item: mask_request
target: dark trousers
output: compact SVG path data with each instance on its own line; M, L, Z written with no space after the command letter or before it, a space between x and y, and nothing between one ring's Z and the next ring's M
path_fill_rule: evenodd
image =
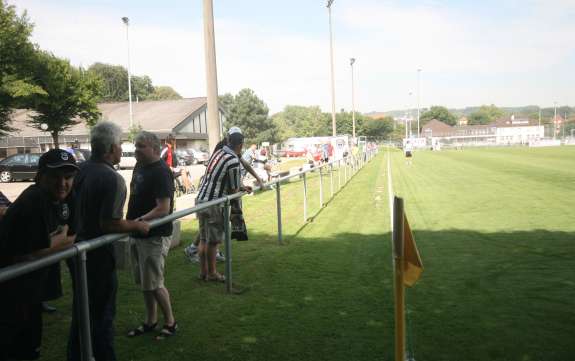
M94 357L96 361L116 361L114 346L114 321L116 310L117 276L115 271L88 269L88 287L92 346ZM71 271L74 291L73 314L68 345L68 361L81 361L80 343L79 312L79 302L77 293L78 287L75 279L74 272Z
M12 303L8 305L2 305L2 315L0 315L0 361L9 360L35 360L39 358L39 354L42 336L42 310L41 303L27 304L18 304Z

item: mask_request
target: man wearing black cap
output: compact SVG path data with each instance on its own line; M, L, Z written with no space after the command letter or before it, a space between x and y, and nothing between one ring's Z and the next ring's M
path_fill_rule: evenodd
M42 155L39 161L39 169L34 184L27 188L6 211L0 233L0 267L35 259L71 245L76 238L72 229L71 193L73 181L78 169L75 159L65 150L53 149ZM42 302L55 299L62 295L59 264L57 263L0 284L0 326L0 360L12 359L21 360L38 359L42 333Z

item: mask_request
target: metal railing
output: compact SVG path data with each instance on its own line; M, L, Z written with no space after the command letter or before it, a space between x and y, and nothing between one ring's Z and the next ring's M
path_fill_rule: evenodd
M89 303L86 262L88 252L126 237L128 233L121 234L109 234L90 240L78 242L68 248L53 253L39 259L20 263L5 267L0 269L0 283L7 281L70 258L75 258L74 277L78 281L77 295L79 303L78 314L82 361L93 361L90 329ZM329 168L331 191L330 199L368 162L377 154L377 148L375 150L361 154L356 158L349 156L340 160L334 161L293 174L287 176L266 184L266 187L275 187L276 193L278 244L283 244L281 201L281 183L295 177L302 177L304 199L303 206L304 222L308 221L308 208L307 199L308 187L306 174L319 171L320 187L319 197L320 209L324 206L323 175L323 168ZM156 227L211 207L223 204L224 208L225 252L225 286L228 293L232 293L232 257L230 215L230 201L240 198L247 194L246 192L239 192L218 199L202 203L193 207L178 211L164 217L149 222L152 229ZM338 190L334 193L333 182L334 167L338 168ZM343 184L341 178L341 171L343 167ZM254 191L260 190L257 186Z

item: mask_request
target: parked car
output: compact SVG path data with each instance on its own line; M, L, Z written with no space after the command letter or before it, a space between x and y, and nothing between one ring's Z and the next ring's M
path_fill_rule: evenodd
M131 169L135 167L137 160L136 162L135 153L135 145L132 143L125 143L121 145L122 149L122 154L120 162L117 166L118 169Z
M176 149L175 153L178 159L178 165L182 166L189 165L193 164L194 159L193 155L189 150L185 149Z
M206 163L209 159L209 157L208 153L203 151L190 148L190 149L187 150L192 154L193 158L192 164L196 164L200 163L202 164Z
M0 182L9 182L17 180L32 180L35 178L38 168L38 164L41 154L33 153L29 154L16 154L8 157L1 161L0 162Z
M73 155L76 160L77 163L82 163L90 158L91 154L91 151L86 149L70 148L66 148L66 152L67 151Z
M307 152L307 150L296 150L290 149L292 150L287 150L286 149L285 154L288 158L291 157L302 157L306 156Z

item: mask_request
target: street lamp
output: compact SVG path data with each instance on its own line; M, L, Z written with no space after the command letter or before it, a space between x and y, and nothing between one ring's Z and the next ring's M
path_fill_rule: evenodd
M408 111L409 117L409 138L412 138L412 124L411 124L413 119L412 116L412 107L411 109L412 103L411 105L412 98L411 98L413 93L410 90L409 95Z
M351 73L352 87L352 135L354 140L355 140L356 134L356 129L355 110L354 87L354 75L353 66L355 62L355 58L350 58Z
M330 51L331 73L331 87L332 109L332 136L336 136L337 131L336 130L336 126L335 103L335 94L334 75L334 71L333 48L333 40L332 27L331 10L331 6L334 0L328 0L327 5L329 17L330 41Z
M129 18L127 17L122 17L122 20L126 27L127 49L128 53L128 64L127 68L128 72L128 82L129 104L129 117L130 129L132 129L133 125L133 114L132 103L131 80L131 76L130 57L129 34Z
M420 67L418 70L417 68L417 80L418 84L417 97L417 136L419 139L420 135L420 74L422 70Z

